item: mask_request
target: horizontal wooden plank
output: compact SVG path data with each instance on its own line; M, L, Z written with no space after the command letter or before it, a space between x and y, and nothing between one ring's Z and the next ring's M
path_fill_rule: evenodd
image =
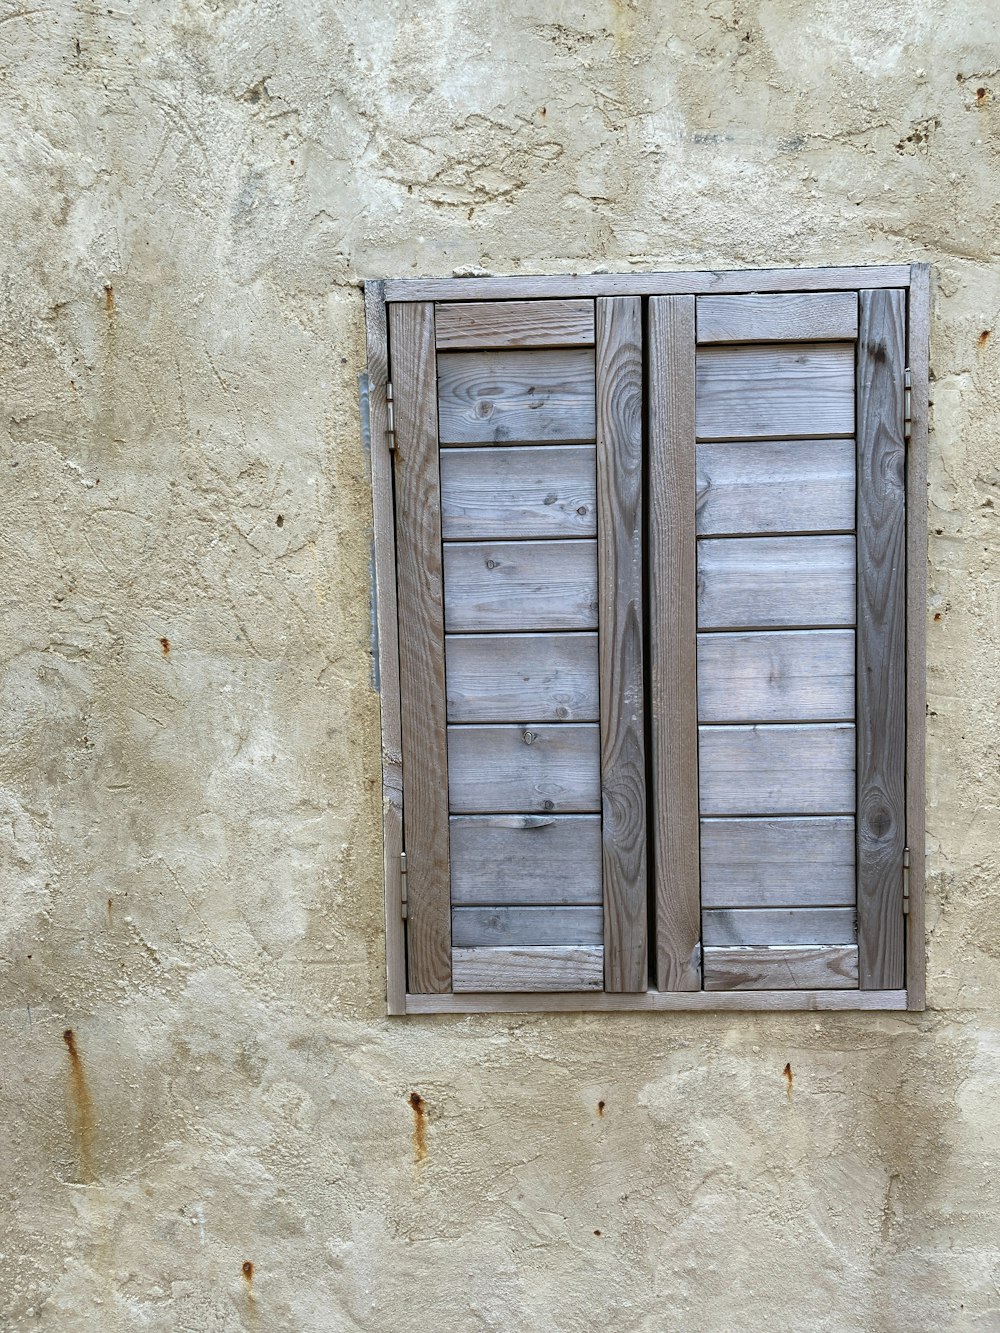
M702 814L707 815L854 813L855 731L851 724L817 724L785 726L699 726L699 782Z
M529 727L507 726L449 726L448 739L450 807L453 813L484 813L503 811L522 813L596 812L601 808L599 726L580 724L533 724Z
M708 910L703 913L703 943L707 946L759 946L857 944L856 911L848 907L832 908L818 908Z
M701 821L701 890L703 907L849 906L855 904L855 824L852 816L804 818L706 818Z
M593 299L442 303L436 306L436 345L439 350L593 345L595 340L595 315Z
M446 640L446 674L449 722L598 721L599 708L598 645L596 633L539 633L516 635L495 634L448 636Z
M591 629L597 628L597 544L593 539L576 541L535 541L444 544L445 626L448 631Z
M603 987L603 948L593 946L548 946L533 948L455 948L452 952L453 983L455 992L590 991Z
M774 533L852 531L855 523L855 445L853 439L704 443L697 445L697 531L699 535L748 535Z
M704 952L705 991L734 990L764 990L808 988L856 988L858 983L858 950L856 946L798 946L775 948L725 948L705 947Z
M856 552L853 536L833 536L723 538L698 540L698 627L728 629L763 628L789 626L837 627L854 625L856 597L855 584Z
M455 947L503 946L598 945L603 944L603 908L576 906L482 906L454 908L452 915L452 940Z
M593 349L477 352L449 352L438 355L439 437L442 445L510 442L589 441L596 437L595 360Z
M594 446L520 447L442 449L440 457L442 532L444 539L548 537L586 537L596 535L596 467Z
M598 905L602 904L601 845L601 821L598 815L504 815L452 816L451 821L452 904L457 905L574 905Z
M830 1011L903 1012L907 1006L906 990L880 991L863 991L856 989L805 989L801 990L743 991L648 991L644 993L620 993L596 992L569 994L551 994L544 992L517 994L496 993L429 995L407 994L406 1014L456 1013L613 1012L731 1012Z
M698 438L717 439L816 437L853 434L854 426L854 345L849 343L783 344L699 347L696 360L696 429Z
M783 341L856 340L858 327L858 298L854 292L824 293L751 294L699 297L697 304L697 338L699 343L737 343Z
M658 272L615 274L581 274L444 278L388 279L384 281L385 299L390 302L491 300L588 297L627 295L654 295L811 290L835 290L909 286L911 275L911 265L866 266Z
M854 630L848 630L794 631L702 634L698 636L698 684L699 718L700 722L747 722L836 720L854 718Z

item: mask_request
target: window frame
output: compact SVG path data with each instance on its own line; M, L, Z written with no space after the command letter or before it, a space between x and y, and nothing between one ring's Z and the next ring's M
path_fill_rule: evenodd
M383 835L386 941L387 1011L389 1015L502 1012L924 1010L926 979L924 901L925 733L927 576L927 513L926 490L929 420L929 345L931 266L916 263L872 266L582 275L367 280L364 284L368 369L362 383L362 423L370 457L373 504L373 673L381 707ZM392 405L386 391L389 380L387 309L389 303L688 295L855 291L877 288L903 289L906 294L906 363L909 370L906 457L905 818L909 863L903 874L906 905L905 990L693 991L411 994L406 991L405 917L406 913L402 768L392 451Z

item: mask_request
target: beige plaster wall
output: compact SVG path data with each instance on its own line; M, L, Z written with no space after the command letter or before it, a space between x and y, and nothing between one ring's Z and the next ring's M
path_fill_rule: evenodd
M1000 1098L1000 890L997 860L1000 435L998 222L1000 70L994 0L429 0L79 0L0 3L4 250L0 774L0 1095L8 1126L0 1140L0 1328L208 1333L398 1329L682 1333L1000 1330ZM929 1011L924 1015L482 1017L388 1021L383 1015L377 698L371 686L369 595L370 498L357 407L364 276L901 261L935 264L929 716ZM413 1091L424 1100L426 1156L414 1139Z

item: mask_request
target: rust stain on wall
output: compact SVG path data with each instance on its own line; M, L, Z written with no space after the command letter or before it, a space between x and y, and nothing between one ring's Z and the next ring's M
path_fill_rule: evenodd
M783 1076L786 1080L787 1086L787 1095L789 1100L792 1100L794 1078L792 1068L789 1061L785 1066L783 1072Z
M81 1056L78 1049L73 1029L67 1028L62 1035L67 1048L70 1064L70 1095L73 1107L73 1121L72 1130L76 1142L79 1180L86 1184L94 1179L93 1156L94 1128L94 1109Z
M418 1092L412 1092L408 1098L409 1104L413 1112L414 1121L413 1138L415 1162L421 1165L426 1159L428 1154L427 1137L427 1128L428 1118L426 1101Z

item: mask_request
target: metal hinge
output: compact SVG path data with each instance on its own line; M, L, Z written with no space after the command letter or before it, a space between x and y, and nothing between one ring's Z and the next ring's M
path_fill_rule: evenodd
M401 911L402 919L406 920L408 915L407 878L407 853L404 851L400 853L400 889Z
M392 383L387 381L386 386L386 434L390 451L394 451L396 446L395 424L394 417L394 397Z
M905 441L911 438L912 425L911 412L911 370L907 367L904 371L904 416L903 431Z
M910 851L909 847L904 847L902 861L902 907L904 915L908 915L910 911Z

